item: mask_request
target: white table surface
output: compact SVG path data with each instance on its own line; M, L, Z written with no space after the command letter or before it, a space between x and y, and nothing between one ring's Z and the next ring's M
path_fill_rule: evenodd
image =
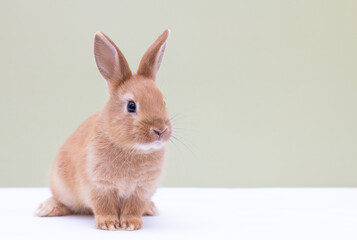
M94 216L71 216L47 218L34 217L33 214L39 203L50 196L49 190L44 188L0 188L0 239L98 239L102 240L109 239L166 239L237 239L241 240L250 239L282 239L286 240L297 239L310 239L319 240L334 239L338 240L357 239L357 188L271 188L239 189L185 188L160 188L153 198L160 212L159 216L143 218L144 225L142 229L137 231L106 231L94 229Z

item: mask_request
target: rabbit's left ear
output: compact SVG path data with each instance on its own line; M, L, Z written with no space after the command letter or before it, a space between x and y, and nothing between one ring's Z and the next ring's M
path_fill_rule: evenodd
M137 74L145 77L150 78L155 80L156 74L158 71L160 67L165 50L166 45L170 32L170 30L165 30L158 38L149 48L144 55L139 65L138 71Z

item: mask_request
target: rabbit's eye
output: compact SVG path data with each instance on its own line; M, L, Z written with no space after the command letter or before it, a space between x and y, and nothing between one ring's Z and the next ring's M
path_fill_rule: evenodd
M134 101L129 101L127 105L127 108L128 112L136 112L136 105Z

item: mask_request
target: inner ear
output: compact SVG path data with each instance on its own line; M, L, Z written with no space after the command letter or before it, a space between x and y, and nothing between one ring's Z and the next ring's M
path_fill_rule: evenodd
M165 50L167 42L165 42L161 47L158 54L157 58L157 62L155 68L156 66L156 72L158 72L160 68L163 57Z

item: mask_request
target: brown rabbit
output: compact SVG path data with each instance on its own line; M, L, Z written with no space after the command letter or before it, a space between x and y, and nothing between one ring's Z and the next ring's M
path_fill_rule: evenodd
M101 74L106 80L110 96L108 101L102 110L94 114L81 124L78 128L61 147L52 167L50 184L53 197L42 203L36 213L37 216L59 216L80 213L93 213L95 217L96 227L100 229L111 230L119 229L134 230L142 228L142 215L156 215L155 205L150 200L158 185L163 166L165 151L164 147L172 134L172 127L162 94L155 82L156 74L160 66L169 34L169 30L165 30L161 36L152 44L143 57L140 63L137 74L133 75L123 54L107 36L100 32L95 34L94 47L94 52L96 63Z

